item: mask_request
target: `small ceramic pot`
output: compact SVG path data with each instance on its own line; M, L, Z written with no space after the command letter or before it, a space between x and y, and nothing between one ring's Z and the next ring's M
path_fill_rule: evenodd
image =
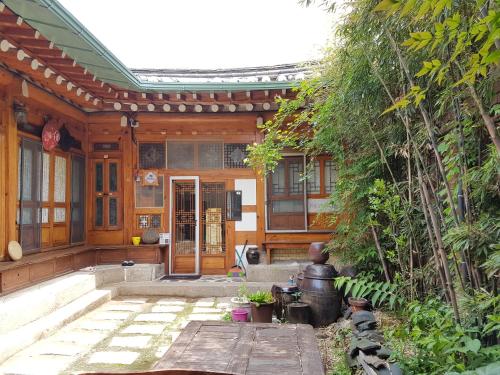
M274 302L270 303L262 304L259 304L258 308L257 306L258 305L252 302L251 304L252 316L252 321L258 323L272 323L272 319L274 308Z
M328 252L323 252L323 251L325 247L325 242L312 242L310 245L308 253L309 255L309 259L315 264L324 264L329 259L329 255Z
M141 241L141 237L135 236L133 237L132 238L132 242L134 246L139 246Z
M369 310L369 308L370 304L368 300L364 298L357 298L351 297L347 299L353 313L359 311L365 310Z
M257 247L249 247L247 251L246 252L246 258L248 262L248 264L259 264L260 254Z
M231 302L233 309L242 309L246 311L247 311L247 321L251 321L251 306L250 302L239 297L233 297L232 299L231 297Z

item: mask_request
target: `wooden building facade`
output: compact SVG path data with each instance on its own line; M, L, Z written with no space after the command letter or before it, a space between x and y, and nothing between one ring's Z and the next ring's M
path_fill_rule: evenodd
M307 180L302 179L307 161L298 153L286 154L274 173L264 179L245 165L246 146L262 140L258 126L271 118L277 109L275 97L293 97L292 87L305 75L303 69L294 65L213 71L151 70L132 71L126 68L75 19L55 1L38 0L30 2L6 1L0 3L0 257L1 292L91 264L116 263L129 259L144 262L166 262L166 272L177 274L225 274L234 263L245 245L253 245L271 250L293 257L293 252L306 248L311 241L329 240L331 233L326 214L319 214L334 185L335 168L327 157L313 161ZM132 237L141 236L149 229L165 234L170 246L132 246ZM21 242L24 257L21 262L10 262L7 253L8 243L13 240Z

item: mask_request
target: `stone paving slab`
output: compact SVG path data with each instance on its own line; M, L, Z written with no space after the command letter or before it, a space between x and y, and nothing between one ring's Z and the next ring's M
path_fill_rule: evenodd
M109 345L111 347L119 347L138 348L143 349L147 347L151 340L151 336L124 336L120 337L113 337Z
M194 304L194 306L199 307L210 307L214 306L215 300L214 298L199 298Z
M212 320L220 320L222 319L222 315L216 314L191 314L188 316L188 320Z
M162 305L185 305L187 302L187 300L182 298L161 298L155 303Z
M107 337L107 333L101 332L94 332L79 330L70 330L62 332L50 337L53 340L69 343L74 343L93 346Z
M146 314L141 314L137 316L134 320L134 321L139 322L171 322L175 320L177 316L176 314L168 313L144 313Z
M107 364L119 364L130 365L139 357L139 353L135 352L123 351L109 351L105 352L97 352L92 355L87 363L94 364L100 363Z
M83 352L88 349L88 345L82 344L71 343L54 341L45 341L45 340L35 344L26 350L26 354L31 356L36 355L51 355L70 356L74 356L79 354Z
M157 324L135 324L127 327L120 332L120 333L125 334L145 334L158 335L162 333L166 326L167 325Z
M77 328L88 330L104 331L107 330L111 331L117 329L121 322L117 321L111 321L87 320L88 321L80 322L77 326Z
M185 306L177 305L170 306L168 305L160 305L156 306L153 306L151 311L154 312L163 312L174 313L183 311L185 308Z
M116 300L119 302L129 303L134 304L142 304L147 302L149 298L145 297L123 297Z
M70 365L70 363L74 361L74 357L54 355L46 355L26 357L16 355L2 364L0 367L0 374L8 375L12 374L13 375L54 375L58 374Z
M100 309L103 311L121 311L138 312L142 311L144 308L142 304L124 303L110 303L105 305Z
M130 312L108 311L97 311L99 312L92 313L89 317L93 319L100 320L126 320L131 314Z
M221 313L222 311L222 310L218 308L208 307L197 307L195 306L192 311L194 314L203 313Z

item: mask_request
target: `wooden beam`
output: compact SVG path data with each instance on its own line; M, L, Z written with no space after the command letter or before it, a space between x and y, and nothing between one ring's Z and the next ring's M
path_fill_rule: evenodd
M15 38L34 38L35 36L35 32L36 31L31 28L10 27L6 27L1 30L3 34L6 34Z
M6 179L5 192L5 217L6 219L4 223L7 243L13 240L17 240L16 231L17 203L18 175L18 138L17 125L15 121L13 110L13 96L9 89L6 95L5 105L2 115L2 121L5 125L6 135L5 139L6 147L6 155L10 155L7 160L5 175Z

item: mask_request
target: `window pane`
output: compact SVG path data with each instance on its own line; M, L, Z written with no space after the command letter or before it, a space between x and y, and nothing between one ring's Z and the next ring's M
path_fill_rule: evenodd
M54 195L54 201L60 203L64 203L66 200L66 158L57 156L55 158Z
M50 155L47 153L43 153L43 164L42 185L42 201L47 202L49 201L49 191L50 169Z
M289 181L289 195L298 194L302 194L304 190L303 181L301 181L301 175L303 172L303 164L302 160L291 160L288 165Z
M54 209L54 222L57 223L62 223L66 221L66 210L65 208L57 207L55 208Z
M41 214L42 214L41 222L44 224L50 223L49 222L49 208L42 208Z
M142 186L141 182L136 182L136 207L140 208L163 207L164 202L163 189L163 176L158 176L158 186Z
M272 204L273 213L299 213L304 211L304 204L303 200L282 200L278 201L273 201Z
M326 193L330 193L335 189L335 185L337 177L337 171L332 160L329 160L325 161L325 183Z
M277 194L283 194L285 191L286 184L285 183L285 163L284 161L280 161L272 175L272 194L276 195Z
M151 228L160 228L161 226L161 215L157 214L153 214L155 215L151 215L151 217L150 224Z
M109 191L112 192L116 192L118 189L118 178L117 163L110 163L109 166Z
M165 168L165 145L162 143L139 143L139 169L161 169Z
M22 199L30 201L33 200L32 193L33 181L32 176L33 172L32 168L33 164L33 153L31 149L24 148L23 157L22 180L23 182L22 185Z
M103 225L103 198L101 197L97 197L96 200L95 219L95 226L97 226L98 227Z
M167 147L167 156L168 168L173 169L194 169L194 143L174 142L168 142Z
M198 155L200 169L222 169L222 143L203 143L198 145L198 149L199 157Z
M308 171L307 186L307 192L313 194L319 194L321 190L320 189L320 162L315 160L313 164Z
M224 144L224 168L246 168L244 161L248 154L246 150L248 144L240 143L235 143L231 144Z
M95 191L98 192L102 192L103 190L103 163L101 162L95 164Z
M117 199L115 198L110 198L109 201L109 224L110 226L114 226L118 225L118 218Z

